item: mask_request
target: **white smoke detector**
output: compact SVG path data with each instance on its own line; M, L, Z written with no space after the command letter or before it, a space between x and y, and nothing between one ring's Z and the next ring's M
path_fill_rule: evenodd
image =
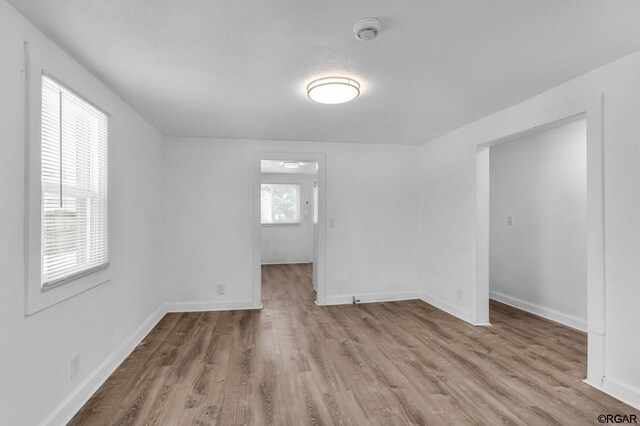
M374 39L378 35L381 30L382 25L380 20L376 18L371 17L367 17L359 20L354 24L353 31L357 39L364 41L369 41Z

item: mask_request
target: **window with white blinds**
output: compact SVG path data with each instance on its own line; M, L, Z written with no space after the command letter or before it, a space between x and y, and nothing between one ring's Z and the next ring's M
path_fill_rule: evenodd
M52 78L42 75L42 132L41 136L42 220L41 283L43 287L58 285L107 266L109 262L107 203L107 164L108 118L106 114Z

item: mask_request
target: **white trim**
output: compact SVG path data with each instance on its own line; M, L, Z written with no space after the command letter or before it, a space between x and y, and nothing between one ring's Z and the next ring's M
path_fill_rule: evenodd
M261 274L262 257L261 252L261 190L262 179L261 166L261 160L289 160L311 162L318 162L317 180L319 189L318 200L318 222L317 237L313 242L317 248L317 260L315 266L314 279L317 275L317 282L313 286L317 288L316 295L316 302L320 305L326 305L326 273L327 269L326 242L327 229L326 210L326 153L294 152L274 152L254 151L253 156L253 214L252 218L253 238L253 261L252 265L253 271L253 287L252 291L253 299L252 306L261 306L262 283Z
M80 99L98 111L109 119L112 117L112 114L108 112L103 108L98 105L94 102L87 96L84 95L77 90L66 83L61 79L54 74L42 68L41 71L41 76L46 77L51 80L56 84L60 86Z
M584 383L625 403L636 409L640 410L640 390L610 377L604 377L601 385L585 379Z
M262 262L261 265L267 265L265 266L272 265L288 265L297 264L306 265L314 263L311 261L294 261L286 262L282 261L278 261L276 262Z
M164 305L167 313L195 312L216 311L223 311L246 310L262 309L263 304L255 305L252 300L245 300L243 301L215 302L180 302L168 303Z
M490 149L485 146L476 147L476 180L475 184L476 206L476 226L474 229L474 236L476 243L476 283L472 290L473 295L472 297L473 303L469 321L475 324L484 324L489 323L489 293L490 271L488 260L490 256L490 234L489 230L490 216Z
M640 410L640 390L627 384L607 376L603 378L602 389L601 390L619 400L639 410Z
M254 306L251 300L231 302L188 302L168 303L161 306L119 347L47 418L41 425L60 425L67 424L96 392L99 388L125 360L167 313L243 310L261 309L262 305ZM409 300L420 300L435 307L468 323L470 316L469 312L433 296L420 292L402 292L400 293L376 293L357 295L361 303L387 302ZM613 379L604 377L602 387L585 379L585 383L635 408L640 409L640 391L630 386ZM352 296L333 296L327 299L327 305L352 304ZM485 326L491 324L473 324L477 326Z
M44 289L41 282L41 225L41 193L41 155L42 73L30 73L31 69L44 69L50 58L49 52L38 47L30 49L28 43L25 43L25 68L28 72L25 76L25 150L24 231L24 316L30 316L94 288L111 282L113 275L113 267L107 267L77 279ZM107 159L108 210L107 215L107 245L111 248L113 228L113 200L116 196L113 183L114 173L113 137L114 127L110 121L108 128ZM58 64L53 72L63 80L73 84L76 92L85 93L94 98L99 99L95 90L89 90L72 70Z
M163 304L144 321L142 325L124 342L91 374L87 377L83 383L75 389L71 395L62 402L59 406L46 420L42 422L42 425L63 425L68 423L71 419L94 394L99 388L113 373L158 323L164 316L166 312Z
M474 285L475 298L474 303L473 322L485 322L478 315L482 315L483 311L476 308L488 303L489 291L486 287L487 273L489 269L488 242L489 217L488 206L489 189L484 187L487 182L489 156L483 151L492 146L532 132L546 129L580 117L586 117L587 123L587 308L588 340L587 377L592 383L601 382L606 375L606 344L605 333L606 293L604 205L604 93L594 93L576 98L559 99L551 106L539 107L540 113L528 116L519 116L506 122L490 135L478 140L475 144L476 154L476 165L475 180L473 181L476 210L476 219L473 237L475 247L476 275ZM536 97L522 104L535 105Z
M469 323L473 325L477 325L471 320L471 315L469 311L445 301L437 297L426 293L422 293L421 300L430 305L459 319ZM486 323L478 324L479 325L486 325Z
M111 263L108 259L106 262L99 265L90 267L88 268L57 279L49 282L45 282L42 286L42 291L48 291L53 289L57 287L82 278L107 268L110 267Z
M561 324L578 330L583 332L587 332L587 321L558 311L553 309L525 301L521 299L492 291L490 293L490 298L516 308L544 318Z
M252 301L227 302L216 302L202 303L198 302L168 303L162 305L144 321L142 325L137 329L91 374L54 411L40 425L63 425L68 423L90 399L97 391L151 331L167 313L210 311L224 311L261 309L262 305L256 307L252 305Z
M323 304L318 303L316 304L322 306L335 305L352 304L354 295L358 301L359 300L358 304L367 303L388 302L412 300L421 300L422 292L418 291L413 292L410 291L406 292L401 292L397 293L393 292L383 293L370 293L350 295L328 296Z

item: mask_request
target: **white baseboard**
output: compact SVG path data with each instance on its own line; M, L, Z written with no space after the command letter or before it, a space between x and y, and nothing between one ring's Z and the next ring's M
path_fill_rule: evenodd
M162 318L165 314L164 306L160 306L152 315L148 317L140 327L124 342L69 396L42 424L45 425L66 425L71 419L94 394L98 389L121 364Z
M261 265L283 265L302 264L310 264L313 262L311 261L295 261L283 262L277 261L279 262L262 262Z
M536 315L581 331L586 332L588 328L587 326L587 322L578 318L560 312L553 309L527 302L523 300L492 291L490 294L490 298L500 302Z
M422 292L415 291L411 292L400 292L357 294L352 295L330 296L325 299L323 305L335 305L352 304L353 296L360 301L357 303L365 303L386 302L421 299Z
M165 304L165 309L167 313L184 312L218 311L246 310L262 309L262 304L256 306L251 299L244 301L216 302L178 302Z
M262 305L257 306L250 300L245 301L223 302L187 302L169 303L160 307L124 342L44 421L42 425L64 425L73 417L161 319L167 312L189 312L262 309ZM464 309L422 292L377 293L354 295L362 303L385 302L420 299L429 304L462 320L469 322L469 313ZM640 392L636 389L613 379L605 378L601 387L589 384L606 393L640 410ZM555 311L551 311L555 316L551 319L540 313L540 307L528 304L538 310L533 312L526 306L522 308L522 302L515 299L506 297L492 292L491 297L502 302L564 324L574 328L579 328L558 320ZM352 304L352 295L342 296L331 296L326 299L325 305ZM521 307L515 304L521 302Z
M640 390L629 385L609 377L604 377L602 380L602 386L585 379L583 382L607 394L636 409L640 410ZM618 414L624 414L623 412Z
M470 318L470 313L465 309L445 301L437 297L424 293L423 293L421 298L424 302L433 306L438 309L443 311L464 321L474 325ZM487 325L486 323L481 325Z
M603 381L602 390L606 393L623 402L639 410L640 410L640 389L634 387L610 377L604 377Z
M215 302L203 303L197 302L171 303L160 306L154 313L145 320L143 324L104 361L41 425L66 425L71 419L94 394L99 388L122 363L126 358L158 323L167 312L175 312L217 311L232 310L261 309L262 305L255 307L252 301L242 301L238 302Z

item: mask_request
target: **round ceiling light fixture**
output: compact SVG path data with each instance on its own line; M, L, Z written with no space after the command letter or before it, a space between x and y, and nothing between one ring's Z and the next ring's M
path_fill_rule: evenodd
M326 104L338 104L348 102L358 97L360 93L360 84L353 79L341 77L328 77L315 80L308 84L307 89L307 94L310 99L316 102Z
M354 24L353 31L356 38L362 41L370 41L374 39L379 33L381 31L382 25L381 21L376 18L371 17L367 17L359 20Z
M301 162L295 161L284 161L282 164L284 168L292 169L297 168L298 168L301 166Z

